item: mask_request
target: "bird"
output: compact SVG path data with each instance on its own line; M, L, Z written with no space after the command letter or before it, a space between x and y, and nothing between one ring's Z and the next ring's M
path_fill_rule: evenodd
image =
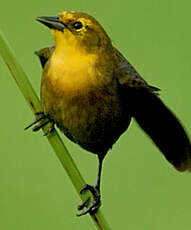
M77 207L80 212L79 216L87 214L94 214L99 208L101 204L101 192L100 190L102 167L105 156L122 134L127 130L132 119L135 119L139 126L147 134L169 162L180 172L191 170L191 146L189 138L185 130L177 118L171 111L162 101L159 96L160 89L148 84L122 54L113 44L108 34L97 20L93 17L85 13L76 11L64 11L55 16L43 16L37 17L37 21L43 24L50 29L55 42L53 46L44 48L36 52L40 60L43 70L41 84L41 97L42 111L37 113L37 119L25 129L27 129L33 126L33 131L37 131L49 123L49 128L46 135L50 135L56 126L72 141L88 151L97 155L98 161L98 173L96 182L94 186L87 184L81 191L82 194L88 190L93 194L93 200L88 206L86 201Z

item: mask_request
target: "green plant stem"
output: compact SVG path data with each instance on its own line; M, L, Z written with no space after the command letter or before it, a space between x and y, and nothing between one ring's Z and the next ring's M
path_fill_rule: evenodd
M41 105L39 100L26 75L22 68L17 61L6 40L1 31L0 32L0 54L16 82L19 88L30 107L34 114L37 112L41 111ZM83 201L84 201L91 195L88 191L84 194L80 194L80 191L84 186L86 184L83 178L74 162L64 144L62 140L55 130L53 133L47 136L49 142L54 150L62 165L66 171L72 183ZM100 209L96 214L90 215L96 226L100 230L109 230L110 228L108 224L102 215ZM46 132L46 128L43 128L43 131Z

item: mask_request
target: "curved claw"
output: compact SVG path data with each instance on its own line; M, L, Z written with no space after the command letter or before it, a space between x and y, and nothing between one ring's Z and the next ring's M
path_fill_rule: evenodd
M100 193L98 189L95 187L87 184L80 192L81 194L88 190L92 193L93 197L93 202L87 207L88 204L90 200L90 197L84 202L78 206L78 210L84 210L79 214L76 215L78 216L86 215L88 213L91 215L96 213L96 212L101 205Z
M83 189L82 187L82 191L81 189L80 194L82 194L86 191L89 190L92 194L94 198L96 197L97 199L98 195L100 198L100 193L98 189L94 186L92 186L88 184L87 183Z
M88 199L81 204L79 204L77 208L78 210L79 211L84 209L88 204L90 200L90 197L88 197Z
M77 216L80 216L85 215L89 213L91 215L95 214L101 205L101 204L100 200L94 200L92 204L88 207L83 210L80 214L77 214Z

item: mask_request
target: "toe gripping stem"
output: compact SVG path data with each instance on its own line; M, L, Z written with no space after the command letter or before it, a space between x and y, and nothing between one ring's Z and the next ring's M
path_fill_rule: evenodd
M93 201L92 202L88 207L88 205L90 201L90 197L88 197L88 199L84 202L78 206L78 210L84 210L79 214L76 215L79 216L86 215L88 213L91 215L95 214L98 209L101 205L101 198L99 190L95 187L87 184L80 192L80 194L82 194L86 191L88 190L92 193L93 197Z
M49 134L54 130L54 126L55 122L48 117L48 116L43 113L45 112L38 112L34 114L38 117L31 123L31 124L27 126L24 130L26 130L32 127L33 125L33 129L31 129L35 132L39 130L47 124L50 123L50 126L46 133L43 135L45 136Z

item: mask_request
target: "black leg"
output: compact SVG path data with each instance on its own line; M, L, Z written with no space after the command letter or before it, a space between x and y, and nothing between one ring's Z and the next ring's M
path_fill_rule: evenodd
M93 199L92 203L88 206L87 206L89 202L90 198L78 206L78 210L84 210L79 214L76 216L81 216L86 214L88 213L92 214L96 213L96 212L101 205L101 196L100 191L101 177L102 167L104 156L102 155L98 155L98 161L99 159L98 166L98 173L97 180L95 186L92 186L87 184L80 192L81 193L83 193L88 190L92 193L93 197Z
M98 172L97 181L95 186L98 191L100 191L101 177L102 168L103 162L104 157L103 156L99 156L98 154Z

